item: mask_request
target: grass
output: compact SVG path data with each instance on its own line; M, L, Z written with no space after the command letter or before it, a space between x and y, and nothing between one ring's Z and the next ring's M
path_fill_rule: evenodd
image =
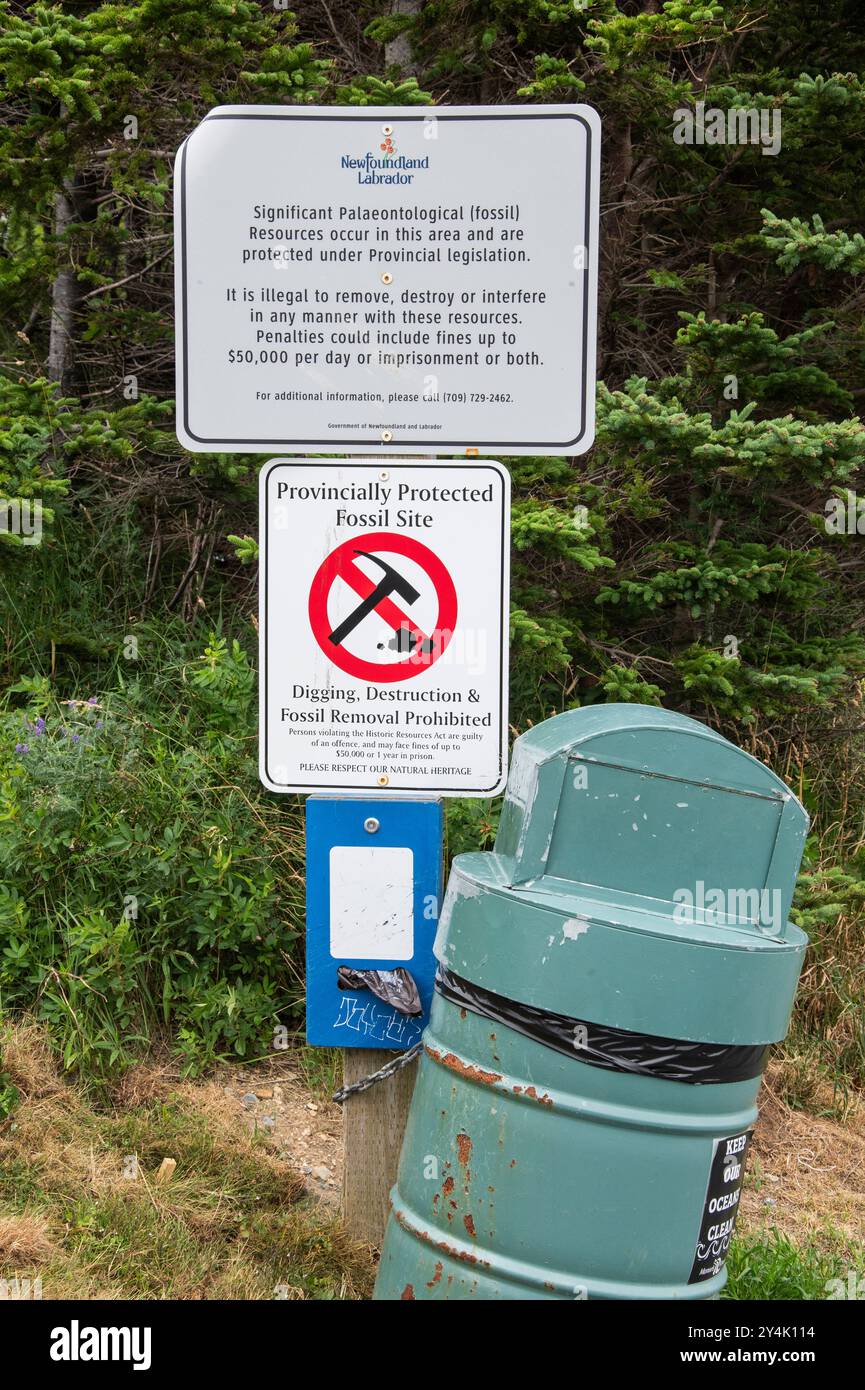
M734 1300L768 1300L773 1301L826 1300L832 1292L837 1296L840 1290L831 1281L841 1280L841 1296L846 1296L851 1271L861 1292L865 1296L865 1250L854 1246L837 1233L828 1231L822 1239L811 1237L799 1243L783 1232L774 1230L768 1233L740 1235L732 1244L727 1264L729 1278L722 1297Z
M306 1085L314 1094L322 1099L329 1099L343 1084L343 1058L341 1049L314 1047L304 1044L298 1054Z
M300 1179L269 1152L266 1139L250 1136L216 1082L155 1087L159 1095L123 1097L100 1111L80 1091L59 1076L40 1032L30 1025L11 1030L4 1040L4 1068L22 1098L0 1127L0 1279L41 1280L43 1297L53 1299L343 1300L365 1297L370 1293L373 1271L368 1250L349 1241L337 1222L306 1197ZM164 1158L177 1161L171 1181L161 1183L156 1175Z

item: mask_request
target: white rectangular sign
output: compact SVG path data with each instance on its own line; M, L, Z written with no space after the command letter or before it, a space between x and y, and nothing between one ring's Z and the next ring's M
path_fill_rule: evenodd
M330 956L335 959L360 958L408 961L414 956L414 904L413 851L406 847L373 846L332 846L329 857L330 909Z
M495 796L506 782L507 711L509 476L497 462L370 462L276 459L265 465L260 474L260 776L267 788L284 793L335 791L414 795Z
M175 180L178 438L196 452L304 452L330 448L365 454L581 454L594 442L594 418L600 120L589 106L550 106L406 108L222 107L210 112L178 151Z

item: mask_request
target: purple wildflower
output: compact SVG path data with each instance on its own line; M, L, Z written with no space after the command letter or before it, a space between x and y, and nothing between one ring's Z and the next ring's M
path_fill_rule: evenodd
M87 703L89 705L94 706L98 704L98 700L96 696L92 696L88 698Z
M45 717L39 716L33 725L34 733L34 737L40 737L45 733L46 725Z
M74 732L71 737L72 744L80 742L80 735Z
M29 750L29 746L25 743L20 742L15 745L15 752L19 754L26 754Z
M103 728L103 720L97 720L94 727L98 730Z

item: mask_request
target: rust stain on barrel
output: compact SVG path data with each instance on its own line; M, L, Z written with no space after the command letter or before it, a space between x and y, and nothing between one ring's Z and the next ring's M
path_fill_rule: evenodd
M474 1265L478 1264L488 1268L491 1265L489 1261L480 1259L477 1255L452 1247L445 1241L436 1243L436 1248L442 1251L451 1258Z
M461 1133L456 1136L456 1144L460 1163L467 1168L471 1158L472 1148L472 1142L469 1136L465 1133Z
M540 1096L534 1086L530 1086L525 1089L525 1095L541 1104L553 1106L553 1101L547 1092Z
M501 1074L484 1070L463 1061L453 1053L443 1054L426 1045L425 1050L432 1059L454 1071L458 1075L467 1080L489 1085L494 1085L503 1079Z
M472 1253L452 1246L446 1241L434 1241L429 1231L425 1230L415 1230L407 1221L403 1212L395 1208L394 1216L398 1223L412 1235L431 1244L449 1257L462 1262L480 1265L486 1268L490 1268L490 1262ZM449 1284L454 1276L448 1276ZM406 1289L411 1289L412 1285L407 1285Z

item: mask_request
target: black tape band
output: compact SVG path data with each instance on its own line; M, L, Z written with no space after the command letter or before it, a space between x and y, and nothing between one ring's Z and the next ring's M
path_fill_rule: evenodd
M733 1083L758 1078L765 1068L770 1045L732 1045L685 1041L609 1027L558 1014L506 998L478 986L440 967L436 979L436 990L445 1000L504 1025L552 1049L594 1067L696 1085Z

